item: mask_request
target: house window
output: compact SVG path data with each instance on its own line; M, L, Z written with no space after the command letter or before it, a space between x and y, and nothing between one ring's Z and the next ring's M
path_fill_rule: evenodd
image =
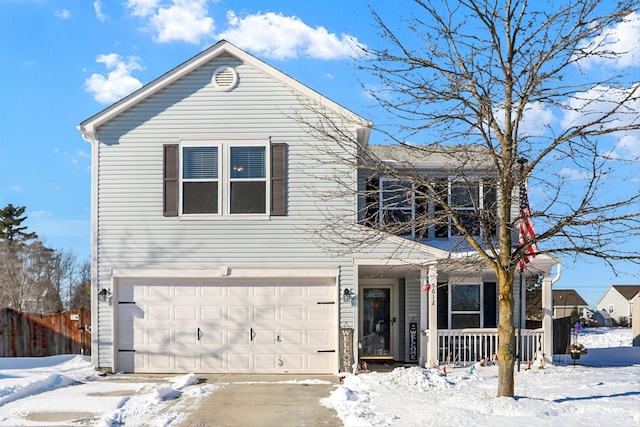
M183 147L182 200L182 210L183 214L215 214L219 213L219 201L220 197L219 184L220 159L218 146L210 146L206 147Z
M230 146L229 191L229 210L230 214L243 214L266 213L266 192L267 188L266 175L266 164L265 162L266 150L265 146Z
M243 214L266 214L269 187L267 183L267 154L266 145L232 144L221 144L199 145L184 144L182 147L181 172L182 183L181 187L182 215L203 214L232 215Z
M614 304L609 304L608 309L608 313L611 314L614 312Z
M380 204L379 209L380 219L380 223L391 232L398 235L415 237L415 228L414 224L415 216L415 205L413 185L410 183L389 179L382 178L380 182Z
M453 223L454 215L468 232L475 236L495 237L497 225L497 193L494 181L487 179L479 179L473 183L444 179L433 180L433 191L423 186L395 179L382 177L367 180L364 215L364 223L371 226L379 226L396 235L420 239L431 236L437 238L448 238L462 234ZM481 227L480 216L484 221L486 228Z
M478 328L481 326L481 286L478 284L457 284L451 286L451 329Z

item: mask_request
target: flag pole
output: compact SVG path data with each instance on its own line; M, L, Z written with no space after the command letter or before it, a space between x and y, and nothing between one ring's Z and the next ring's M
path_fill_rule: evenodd
M518 338L516 342L517 349L516 354L517 372L520 372L521 359L522 347L522 322L523 312L522 314L523 306L523 282L524 262L520 262L519 277L519 303L520 307L518 311L519 315L518 320ZM524 185L523 181L524 164L528 161L524 158L518 158L517 161L520 166L520 186Z

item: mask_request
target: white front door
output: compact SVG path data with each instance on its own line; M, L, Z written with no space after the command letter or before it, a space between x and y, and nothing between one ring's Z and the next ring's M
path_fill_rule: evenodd
M284 372L333 373L336 367L335 284L325 280L292 281L288 280L211 282L144 280L120 281L118 286L117 325L116 336L117 370L136 372L220 372L271 373Z

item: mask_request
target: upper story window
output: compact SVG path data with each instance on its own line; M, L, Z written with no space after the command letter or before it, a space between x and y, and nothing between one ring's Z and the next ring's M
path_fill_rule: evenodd
M497 196L495 183L488 179L478 179L472 182L443 179L435 180L433 184L434 193L423 186L391 178L381 177L367 183L367 203L366 222L379 224L394 234L418 239L428 237L447 238L463 234L455 227L453 215L455 215L464 228L474 236L484 236L486 232L481 223L478 211L488 225L488 232L495 236L497 224L496 219L496 206ZM374 216L371 211L376 204Z
M207 146L205 147L183 147L182 152L182 214L218 214L220 203L220 166L219 146Z
M271 143L256 141L186 141L180 144L167 144L163 146L163 215L167 217L181 216L185 217L246 216L286 216L288 199L287 188L287 162L288 151L286 143Z

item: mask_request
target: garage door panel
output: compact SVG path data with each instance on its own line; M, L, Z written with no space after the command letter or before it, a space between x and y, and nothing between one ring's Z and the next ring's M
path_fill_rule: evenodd
M226 306L226 320L231 322L235 322L248 324L251 320L251 308L245 305L239 306Z
M253 370L259 372L275 372L279 366L278 359L277 355L267 350L265 353L253 353Z
M227 345L231 346L242 345L249 345L250 341L250 330L243 328L241 329L226 329L227 339Z
M173 288L172 286L149 286L148 289L148 296L151 298L156 298L161 297L167 300L172 296L171 292Z
M315 305L317 306L306 306L306 318L303 320L310 322L316 322L325 323L333 311L333 307L328 305L320 304Z
M198 345L214 348L221 348L226 344L225 339L225 331L221 330L211 329L202 329L201 338Z
M303 345L304 341L304 332L300 329L281 329L281 340L283 346L288 346L292 345L299 346Z
M175 369L182 371L190 371L197 370L199 363L198 364L199 356L197 353L176 353L175 356Z
M185 297L190 297L192 298L197 296L198 294L197 290L198 291L201 287L202 286L186 285L178 285L180 286L175 286L174 293L174 297L178 298Z
M224 363L223 365L224 358L223 354L213 353L205 353L201 355L201 368L203 372L223 372L224 368Z
M266 321L271 322L277 322L277 313L278 311L275 305L263 305L259 306L254 306L252 312L253 310L253 322L262 322Z
M272 328L264 327L258 325L253 328L254 332L254 335L252 343L256 346L262 345L273 346L276 344L277 338L279 335L278 331Z
M170 346L173 344L171 339L172 333L172 329L153 329L148 331L147 336L146 343L150 345L166 346Z
M332 345L332 341L330 332L323 329L317 330L306 330L306 339L307 345L311 346L320 347L325 347L324 349Z
M197 331L194 329L175 329L175 345L179 347L192 346L197 344Z
M223 320L224 312L224 307L220 305L201 305L200 308L200 319L204 322L219 322Z
M191 305L183 305L174 307L174 314L173 318L177 321L185 321L189 320L193 321L197 320L198 307Z
M296 305L297 306L291 306L281 307L280 319L278 320L285 322L303 322L304 318L305 307Z
M148 313L148 320L153 321L158 320L162 321L166 320L170 320L170 315L171 309L169 305L164 306L154 305L149 305L145 311Z
M247 372L251 371L251 365L252 357L247 353L227 353L227 367L230 372Z

